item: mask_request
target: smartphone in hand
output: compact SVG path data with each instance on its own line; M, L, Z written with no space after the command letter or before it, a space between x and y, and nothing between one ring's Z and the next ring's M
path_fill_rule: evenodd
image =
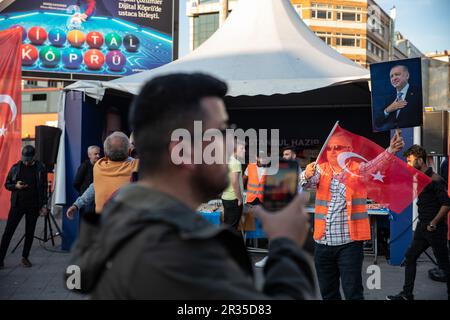
M299 174L299 167L297 161L293 161L279 160L279 171L275 174L266 176L264 188L263 205L264 208L270 211L276 211L281 209L287 205L295 196L297 194Z

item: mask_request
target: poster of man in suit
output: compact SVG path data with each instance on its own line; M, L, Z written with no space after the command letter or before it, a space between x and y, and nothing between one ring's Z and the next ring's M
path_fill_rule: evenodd
M374 64L370 65L372 86L372 126L374 132L387 131L393 129L421 126L423 122L423 106L422 89L421 62L421 58L415 58Z

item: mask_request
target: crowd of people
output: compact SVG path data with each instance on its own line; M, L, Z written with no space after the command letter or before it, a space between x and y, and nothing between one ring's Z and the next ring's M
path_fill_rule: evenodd
M130 125L133 131L132 142L123 132L113 132L104 141L102 158L99 146L90 146L87 151L88 159L80 165L73 184L80 196L65 214L72 220L78 211L80 218L80 232L72 253L72 264L79 265L83 273L80 290L95 299L314 299L341 300L341 286L345 299L365 299L362 278L363 242L372 239L366 205L368 195L364 189L348 191L346 173L337 162L336 154L344 149L350 151L351 146L337 136L328 141L326 150L328 163L309 163L299 177L298 194L302 193L303 188L317 188L313 222L314 258L303 248L309 234L310 224L303 196L297 195L291 203L277 213L270 213L263 208L267 158L263 153L243 170L245 143L237 140L228 163L200 164L185 163L174 164L170 157L177 144L171 140L171 133L178 128L192 129L194 121L202 121L204 129L225 130L228 126L228 117L223 99L227 92L226 83L204 74L173 74L155 78L147 83L133 102L130 112ZM446 218L450 209L450 202L444 181L426 163L426 150L414 144L404 154L408 164L432 178L432 182L418 197L419 222L414 233L414 239L405 256L405 286L399 294L387 297L391 300L412 300L418 258L430 245L441 268L447 275L447 288L450 280ZM26 232L22 263L29 268L32 264L28 259L38 215L47 213L47 177L42 164L34 159L34 147L25 146L21 160L11 168L5 187L12 192L10 213L0 247L0 268L16 227L24 214L26 218ZM264 267L264 287L259 291L254 284L254 268L239 229L246 204L261 222L268 239L267 257L258 262L256 267ZM199 205L220 196L223 204L223 225L218 227L209 223L195 212ZM386 160L386 153L394 154L406 147L402 137L396 133L385 152L369 163L353 164L361 172ZM288 146L282 152L282 159L296 161L296 151ZM225 141L214 141L218 150L225 150Z

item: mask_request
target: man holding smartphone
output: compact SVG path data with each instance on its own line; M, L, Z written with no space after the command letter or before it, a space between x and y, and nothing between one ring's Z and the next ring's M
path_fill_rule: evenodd
M32 265L28 258L33 241L36 224L39 214L43 215L47 214L47 173L45 167L41 162L34 160L35 152L35 147L28 145L22 149L22 159L18 162L10 169L5 184L6 189L11 191L11 207L0 247L0 268L4 268L4 261L10 242L19 223L24 215L26 220L25 229L25 241L22 256L22 265L25 267L31 267Z
M193 123L201 119L205 129L227 130L228 116L223 99L227 91L226 84L210 76L202 74L171 74L154 78L145 84L134 101L130 112L131 126L134 130L140 157L139 181L121 188L104 208L100 224L89 226L94 232L82 233L73 251L73 260L69 263L79 266L83 272L79 290L91 294L92 299L226 299L244 300L261 299L314 299L316 295L314 274L307 254L301 249L307 234L308 223L302 199L298 196L287 206L274 215L259 207L254 209L255 215L259 218L270 241L268 262L265 271L264 287L260 290L255 287L251 259L241 238L228 227L212 225L196 213L199 205L217 197L229 184L229 172L227 164L220 161L209 164L203 162L196 164L188 160L177 164L172 157L174 151L184 138L175 141L171 138L174 130L182 128L193 133ZM214 138L213 147L221 159L226 153L226 140ZM189 147L199 147L203 155L208 146L201 141L197 142L189 138Z

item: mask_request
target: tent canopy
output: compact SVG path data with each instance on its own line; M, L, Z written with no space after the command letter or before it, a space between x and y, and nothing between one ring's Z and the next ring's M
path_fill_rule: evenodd
M353 80L369 80L369 72L327 45L306 26L294 9L289 0L240 0L236 8L219 30L198 48L183 58L158 68L106 82L94 81L79 81L65 88L69 90L79 90L96 99L101 99L106 89L112 89L136 95L144 83L154 77L165 74L179 72L201 72L210 74L226 82L229 86L228 97L299 93Z

